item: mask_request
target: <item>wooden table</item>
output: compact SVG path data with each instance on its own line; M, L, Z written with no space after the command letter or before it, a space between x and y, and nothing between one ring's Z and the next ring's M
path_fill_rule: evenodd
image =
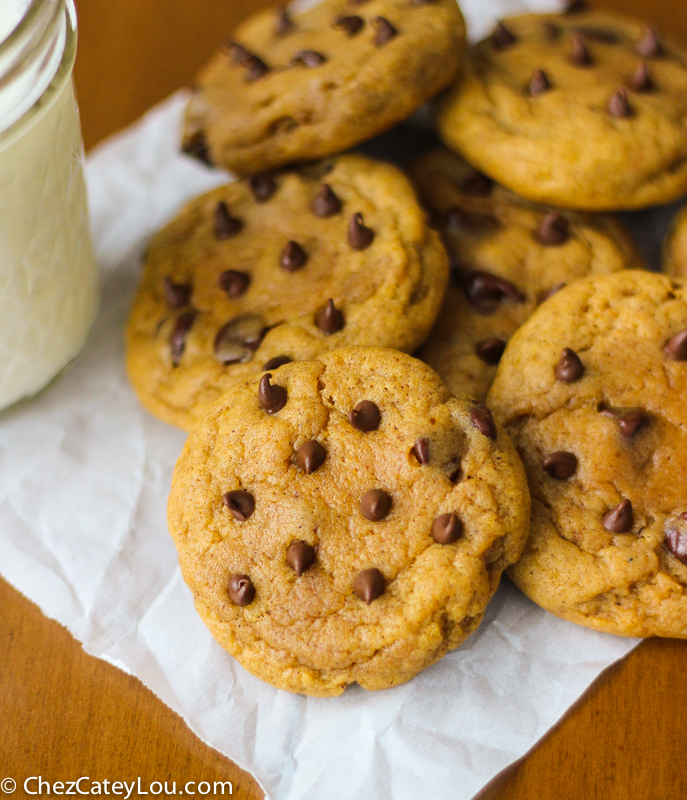
M235 797L247 800L263 798L256 783L227 759L200 742L172 712L138 681L104 662L86 655L78 642L5 583L0 581L0 779L13 776L20 786L26 777L39 775L50 782L88 776L93 780L133 780L139 776L144 786L153 781L233 781ZM684 679L687 642L653 640L645 642L624 661L610 669L532 753L504 773L480 795L480 800L576 800L595 797L605 800L676 800L687 796L687 779L684 773L684 733L687 726L687 683ZM86 143L89 147L138 116L152 104L187 82L239 18L268 3L264 0L76 0L81 22L76 76ZM687 15L683 0L598 0L599 5L632 11L687 42ZM14 796L26 796L20 787Z

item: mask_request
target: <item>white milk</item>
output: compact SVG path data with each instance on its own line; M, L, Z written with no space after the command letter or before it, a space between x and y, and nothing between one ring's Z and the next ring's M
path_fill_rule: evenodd
M9 36L29 6L27 0L0 0L0 39L7 39L0 47L0 77L21 65L9 83L0 83L0 409L43 388L82 348L95 316L98 302L98 279L90 238L83 170L83 151L79 120L71 78L75 46L75 31L71 30L64 0L33 0L30 14L40 7L44 14L14 48L10 47L16 34ZM46 28L39 47L35 47L36 29Z

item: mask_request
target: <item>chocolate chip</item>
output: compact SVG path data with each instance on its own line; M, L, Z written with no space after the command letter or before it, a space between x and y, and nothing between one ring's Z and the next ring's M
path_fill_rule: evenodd
M277 185L272 176L265 174L257 174L249 178L249 184L257 202L264 202L270 199L276 190Z
M611 116L615 118L629 118L632 114L632 109L629 103L626 89L622 88L613 94L608 103L608 110Z
M351 425L357 430L364 432L368 432L376 430L379 426L381 417L380 411L377 405L371 401L367 400L363 400L355 406L355 408L349 413L348 418Z
M478 358L488 365L494 365L498 364L507 344L500 338L494 337L478 342L475 347L475 352Z
M236 41L230 41L223 44L221 49L228 55L233 63L238 66L246 66L252 55L250 51Z
M647 413L640 409L630 409L619 417L618 422L622 438L629 439L635 436L640 430L649 425L650 419Z
M315 321L317 328L327 335L333 334L343 329L345 322L342 312L335 307L333 299L330 298L327 302L326 306L316 314Z
M638 92L647 92L652 90L655 88L647 66L646 62L642 62L637 68L630 81L631 88Z
M294 272L300 269L306 264L308 257L306 251L296 242L292 240L288 242L282 251L280 257L280 266L288 272Z
M164 282L164 293L167 304L173 309L179 309L189 305L192 288L189 283L174 283L169 277L165 277Z
M585 369L577 354L571 348L564 348L560 358L554 370L554 373L557 380L564 383L572 383L577 381L583 376Z
M447 513L436 518L432 526L432 536L435 541L440 544L449 544L453 543L459 539L463 530L463 526L461 521L454 513Z
M238 317L228 322L218 332L213 343L214 357L225 366L237 363L245 363L251 360L254 352L259 346L265 331L265 325L263 320L259 315L247 314Z
M314 68L320 66L326 62L327 58L322 54L318 52L310 50L304 50L298 52L293 58L291 64L292 66L303 65L309 68Z
M389 513L391 509L391 498L385 491L378 489L367 491L360 500L360 508L361 512L365 518L371 521L379 521L385 518Z
M616 44L620 41L617 33L611 29L592 25L581 25L575 27L574 30L586 39L608 44Z
M231 215L226 201L220 201L215 208L214 219L214 229L216 238L220 240L225 240L236 235L242 230L243 222Z
M680 361L687 361L687 330L685 330L677 334L676 334L669 339L664 347L664 352L667 357L673 360Z
M488 313L493 310L493 305L500 302L509 301L520 303L525 302L526 297L511 283L490 273L479 271L474 271L465 276L465 289L468 299L476 306L478 311Z
M563 11L564 14L573 14L582 12L587 9L587 3L583 0L569 0L565 7Z
M640 41L636 44L636 52L641 56L645 58L655 58L661 56L663 51L658 37L655 30L648 28Z
M490 178L477 171L473 171L461 184L461 191L465 194L472 196L485 196L489 195L493 187L494 183Z
M171 354L172 366L177 367L185 350L187 336L192 327L196 317L196 312L192 311L180 315L176 320L169 340Z
M494 217L490 217L480 214L468 213L462 209L457 207L450 207L446 213L445 218L445 225L447 229L458 231L467 231L472 232L483 231L487 229L495 227L498 223Z
M258 390L258 399L261 406L267 413L272 414L277 412L285 406L287 401L287 392L285 388L281 386L271 384L270 380L272 377L271 373L265 373L260 380Z
M350 15L348 16L340 16L336 18L332 27L342 30L349 36L354 36L364 27L364 21L362 17L355 15Z
M247 290L250 284L251 280L250 276L246 273L234 270L225 270L219 277L219 286L230 298L235 299L241 297Z
M276 370L281 366L292 362L291 358L285 355L280 355L270 359L263 365L262 370L265 371Z
M386 586L385 580L381 572L377 568L372 568L361 571L356 577L353 583L353 590L357 597L369 604L383 594Z
M490 410L481 404L473 407L470 412L471 423L484 435L493 440L497 439L497 429Z
M497 21L493 34L493 41L498 48L503 49L508 47L516 43L517 39L513 33L500 21Z
M319 217L326 218L336 215L340 212L342 205L341 201L333 191L329 185L323 184L313 202L312 210L315 215Z
M571 62L577 66L591 66L592 60L587 47L582 37L577 34L573 34L571 38L572 40Z
M411 451L421 466L429 463L429 440L426 438L422 438L416 441Z
M236 605L242 607L249 605L255 599L255 589L253 584L249 577L245 575L233 575L229 582L229 595L232 602Z
M214 166L210 156L207 140L203 132L198 132L182 146L182 152L200 161L210 167Z
M687 564L687 532L679 530L676 528L669 528L666 533L665 538L665 544L669 552L684 564Z
M284 8L278 9L277 23L275 29L275 34L278 36L283 36L294 30L295 24L287 10Z
M539 293L537 298L539 304L543 303L566 286L566 283L558 283L550 288Z
M347 237L349 245L356 250L363 250L370 246L375 236L374 231L364 225L363 215L359 212L352 215L349 225Z
M551 89L551 85L547 75L542 69L536 69L529 83L528 89L531 96L536 97Z
M246 70L245 79L248 82L252 82L266 75L270 70L268 66L257 55L251 54L245 63Z
M252 515L255 509L255 501L252 494L244 490L234 490L224 494L222 500L236 521L244 522Z
M542 463L543 469L554 479L560 481L566 480L574 474L577 468L578 462L577 458L573 453L565 451L557 451L545 457Z
M625 499L618 505L609 511L603 516L602 521L604 528L611 533L624 533L628 531L632 528L634 522L632 505L629 500Z
M546 37L549 41L554 41L558 40L561 34L561 28L557 25L548 21L542 23L543 30Z
M314 440L310 440L299 447L296 454L296 461L300 469L308 475L312 474L324 463L326 456L325 448L318 442Z
M535 238L542 244L546 246L558 246L563 244L569 240L569 224L566 218L559 212L550 212L544 218L535 234Z
M386 44L398 35L398 30L385 18L380 16L373 19L372 24L376 30L376 34L374 40L375 46L380 47Z
M299 578L316 562L316 552L314 548L304 541L300 540L290 544L287 550L286 560L288 565L292 568Z

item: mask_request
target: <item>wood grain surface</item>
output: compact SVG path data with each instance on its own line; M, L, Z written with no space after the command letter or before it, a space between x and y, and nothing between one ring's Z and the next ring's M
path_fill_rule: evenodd
M234 798L252 800L264 797L257 784L234 764L198 740L181 720L136 679L89 655L60 625L44 617L37 608L0 579L0 778L13 777L19 786L12 797L27 797L21 786L27 777L39 775L50 782L88 776L92 781L140 780L144 788L154 781L198 782L232 781ZM687 719L687 683L683 678L687 642L655 640L645 642L624 661L610 669L534 751L500 776L480 796L480 800L575 800L591 798L610 800L676 800L687 797L687 781L683 768ZM77 0L81 34L75 74L87 147L135 119L151 105L188 81L239 19L270 1L258 0ZM598 0L597 5L619 9L646 18L650 23L687 41L687 12L684 0Z

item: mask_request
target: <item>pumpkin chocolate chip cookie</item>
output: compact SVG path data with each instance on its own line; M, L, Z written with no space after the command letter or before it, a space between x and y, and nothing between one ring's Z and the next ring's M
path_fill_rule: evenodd
M546 297L578 278L610 273L626 268L640 268L642 264L628 234L612 217L557 210L524 200L478 173L457 155L445 149L436 149L419 158L411 165L410 172L422 201L442 233L452 267L452 278L438 319L429 338L417 355L439 373L454 394L467 394L483 400L494 378L499 360L508 340Z
M556 15L525 15L504 20L490 37L470 49L463 78L443 99L438 115L439 133L446 144L463 154L471 164L520 195L539 202L584 210L634 209L679 199L687 190L687 51L638 22L602 10Z
M532 530L523 556L509 573L518 586L539 605L565 619L600 630L628 636L661 636L687 638L687 318L687 285L650 272L624 271L613 275L580 281L556 294L510 340L488 398L498 424L503 424L523 459L532 495Z
M411 352L424 340L438 312L448 278L447 256L437 234L429 228L408 180L394 167L353 154L303 171L284 172L223 186L191 201L151 243L127 329L127 365L130 379L143 405L159 418L189 431L205 407L235 383L245 381L290 360L309 359L337 347L359 344L386 346Z
M662 268L665 273L673 277L687 277L687 207L684 207L675 217L664 243L663 252Z
M510 441L483 405L453 398L439 377L427 365L397 351L359 346L330 352L315 360L292 363L235 387L210 407L187 441L175 470L168 509L169 528L178 549L182 573L193 594L197 610L217 641L258 677L282 689L318 696L338 695L353 681L370 690L400 685L456 647L476 629L504 568L518 559L527 535L529 498L524 471Z
M382 132L410 116L417 108L453 81L461 64L465 37L464 23L456 0L372 0L357 4L346 0L328 0L299 15L285 14L282 8L258 12L234 32L234 40L200 73L188 108L183 146L188 152L240 174L263 172L294 162L321 158L347 149Z

